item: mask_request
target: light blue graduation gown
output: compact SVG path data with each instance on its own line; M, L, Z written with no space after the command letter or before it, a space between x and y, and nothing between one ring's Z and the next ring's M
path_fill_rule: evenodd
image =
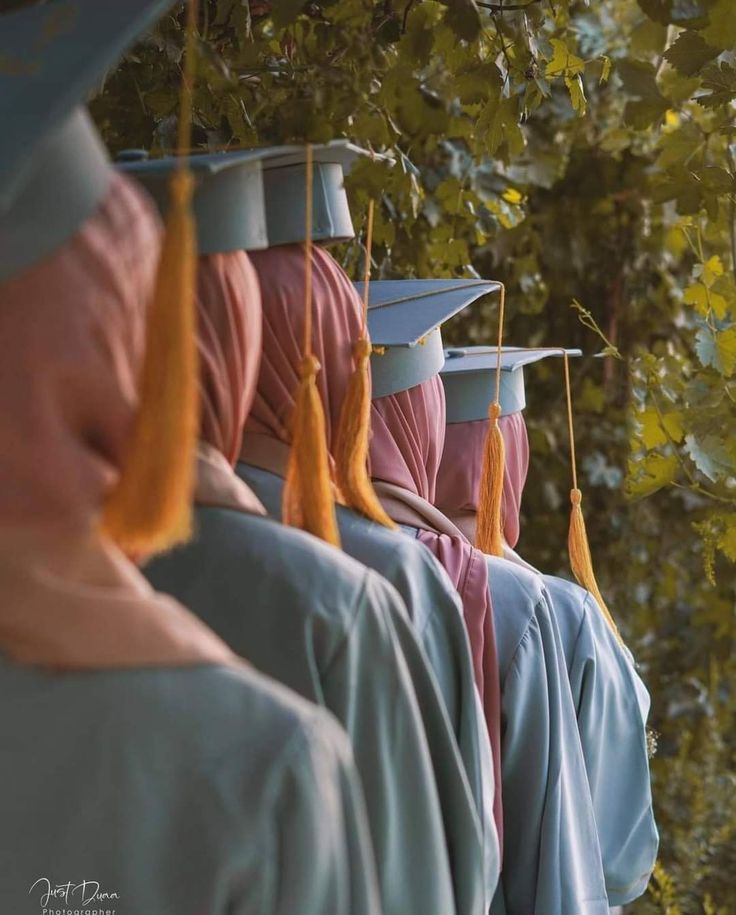
M491 910L494 915L607 915L608 905L592 804L560 637L538 576L506 560L487 557L501 682L502 724L502 782L504 814L504 855L501 883Z
M612 906L626 904L644 893L656 860L658 839L652 804L646 726L650 703L649 694L637 673L629 651L620 645L592 595L578 585L557 577L544 575L543 581L558 627L566 660L598 830L609 902Z
M457 744L482 830L485 903L489 903L498 881L500 865L498 838L493 820L493 772L489 741L475 685L470 650L459 597L442 566L421 543L401 532L389 530L340 505L337 514L343 551L381 574L398 590L410 615L414 638L400 621L396 622L418 695L435 767L449 842L459 910L465 915L478 910L477 892L469 889L478 878L474 835L478 828L472 826L457 771ZM278 474L240 462L236 470L274 517L280 517L283 480ZM437 706L437 687L449 718L449 726Z
M397 592L377 574L304 532L286 528L270 519L227 509L199 506L195 514L196 532L192 543L150 562L143 571L157 589L176 596L210 625L239 654L303 696L330 709L348 731L364 789L382 899L386 915L451 915L456 911L439 799L420 711L394 622L405 613Z
M361 792L346 736L330 716L253 671L212 666L51 673L15 665L0 657L0 848L0 911L7 915L114 910L119 915L344 915L381 915Z

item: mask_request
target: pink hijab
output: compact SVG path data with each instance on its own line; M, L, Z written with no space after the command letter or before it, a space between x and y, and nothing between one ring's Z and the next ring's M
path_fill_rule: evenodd
M305 264L303 246L289 245L251 253L251 258L261 284L263 309L263 349L257 390L247 423L242 460L251 460L253 439L268 438L288 445L291 440L289 427L298 385L304 323L304 286ZM322 366L316 380L324 408L328 449L332 451L341 408L353 366L352 348L361 331L361 302L353 284L331 255L316 245L313 249L313 324L312 345L314 354ZM284 464L274 468L283 474Z
M494 629L486 560L447 519L440 517L433 505L445 431L445 407L444 390L439 375L409 390L374 400L372 406L370 455L371 473L377 492L389 514L399 523L409 522L419 529L418 539L436 556L448 573L463 602L464 616L470 642L476 681L482 701L493 752L496 784L501 785L500 752L500 690ZM496 791L494 802L494 817L500 837L502 828L501 791ZM411 521L411 512L416 512L416 521Z
M213 505L265 515L265 509L247 485L232 471L240 450L243 428L255 394L260 362L262 335L261 293L256 273L247 255L243 251L200 257L198 265L198 346L200 359L201 439L198 455L196 501L200 504Z
M489 420L450 424L446 428L445 444L437 480L435 504L452 518L459 520L466 514L472 516L473 521L478 508L478 496L484 446ZM504 476L502 511L505 541L513 548L519 540L521 501L529 464L529 445L526 426L521 412L500 417L499 424L504 440L506 457Z
M97 530L103 503L119 477L125 446L136 415L138 378L144 346L146 306L151 293L160 241L158 222L144 196L122 176L111 174L108 194L94 215L56 253L0 286L0 550L0 649L17 662L64 669L229 662L233 656L218 638L176 602L154 593L139 573Z

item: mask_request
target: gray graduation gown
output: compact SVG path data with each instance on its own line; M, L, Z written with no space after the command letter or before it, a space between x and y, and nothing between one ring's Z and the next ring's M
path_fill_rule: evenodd
M592 595L577 585L560 578L544 575L543 581L558 627L566 660L598 830L609 902L612 906L628 903L644 892L656 860L658 839L652 804L646 729L650 700L646 688L637 674L630 653L620 645Z
M196 511L196 533L193 542L151 562L142 570L157 589L176 596L210 625L238 654L303 696L330 709L347 730L363 784L385 915L451 915L455 911L452 883L439 800L419 709L394 622L403 612L399 596L391 586L372 571L305 533L284 527L270 519L222 508L200 507Z
M489 577L493 605L502 696L502 768L505 840L502 879L492 907L492 915L607 915L608 905L592 804L560 637L538 576L506 560L488 557Z
M466 915L487 908L498 881L500 865L498 838L493 820L493 771L487 732L475 687L470 650L459 597L441 565L422 544L398 531L391 531L339 505L337 513L343 551L386 578L401 594L411 619L412 631L408 632L403 618L395 621L419 701L436 775L451 856L458 911ZM279 475L241 462L237 466L238 475L249 485L274 517L280 517L283 480ZM459 769L458 748L480 826L475 821ZM478 861L478 841L483 843L483 872ZM437 703L437 688L444 702Z
M0 657L0 858L0 910L6 915L39 915L43 912L114 912L118 915L341 915L381 915L361 794L346 736L330 716L253 671L212 666L50 673L15 665Z

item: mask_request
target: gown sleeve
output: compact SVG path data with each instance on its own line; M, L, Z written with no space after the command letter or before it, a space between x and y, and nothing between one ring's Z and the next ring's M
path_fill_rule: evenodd
M578 724L598 830L609 902L613 906L631 902L645 891L655 862L658 848L658 835L653 813L646 730L650 702L648 692L635 670L629 654L617 641L591 595L587 591L584 615L570 661L570 682L578 707Z
M496 892L491 915L569 915L606 915L608 909L597 834L567 672L558 634L545 600L538 603L506 672L502 688L502 769L505 837L501 892Z
M325 703L344 725L351 740L368 807L369 821L384 912L405 915L452 915L456 912L451 872L440 804L430 753L411 676L392 621L406 612L396 591L376 574L367 570L361 604L351 632L322 678Z

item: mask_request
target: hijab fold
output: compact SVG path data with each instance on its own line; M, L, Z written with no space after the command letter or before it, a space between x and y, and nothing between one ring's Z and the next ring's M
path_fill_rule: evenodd
M100 207L58 251L0 286L0 546L0 650L13 661L60 670L74 670L235 662L232 653L213 633L175 601L153 592L134 566L98 531L103 503L117 482L138 407L138 385L145 343L146 310L151 296L160 245L160 225L143 193L124 177L111 172L108 191Z

